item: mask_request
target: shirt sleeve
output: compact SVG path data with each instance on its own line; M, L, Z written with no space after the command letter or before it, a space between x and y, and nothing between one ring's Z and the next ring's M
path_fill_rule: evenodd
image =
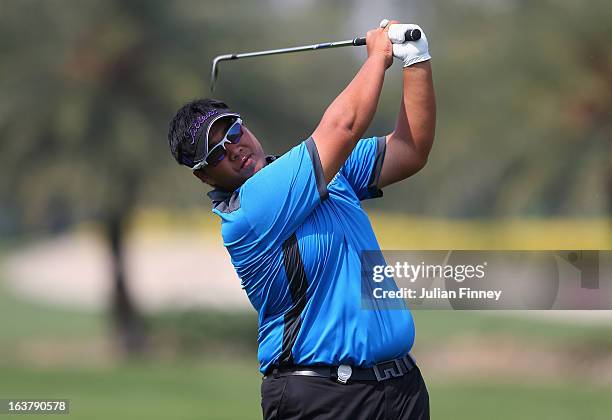
M384 136L382 137L373 137L360 140L343 166L340 171L348 181L357 196L360 200L382 197L384 193L378 187L378 183L384 159L386 144L386 140Z
M263 168L255 175L245 182L240 192L240 201L244 215L250 226L259 238L267 242L284 241L297 229L317 206L328 197L328 193L318 152L313 139L309 138Z

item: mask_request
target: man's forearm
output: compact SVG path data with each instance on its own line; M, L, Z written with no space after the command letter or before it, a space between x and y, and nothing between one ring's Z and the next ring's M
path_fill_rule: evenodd
M349 84L327 109L321 121L312 136L317 147L326 182L330 182L344 163L369 125L375 113L384 80L384 74L387 67L384 56L371 55L362 66L360 70Z
M426 160L432 145L435 133L436 111L435 96L430 61L426 61L404 68L403 73L403 91L401 104L395 128L392 137L399 140L410 142L415 152L422 158Z
M384 75L386 70L384 57L378 56L373 56L368 58L351 82L332 103L326 111L320 123L329 123L341 130L345 130L354 144L361 137L371 122L376 110L384 80Z

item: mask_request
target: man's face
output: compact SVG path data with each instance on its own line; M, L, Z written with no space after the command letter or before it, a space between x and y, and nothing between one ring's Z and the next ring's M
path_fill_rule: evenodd
M235 190L258 171L266 165L265 154L261 145L255 136L243 125L243 133L240 140L237 144L225 143L226 155L216 166L208 165L202 169L198 170L194 173L198 178L214 187L219 187L231 191ZM214 123L209 132L209 145L208 150L210 150L222 140L233 121L233 118L222 118Z

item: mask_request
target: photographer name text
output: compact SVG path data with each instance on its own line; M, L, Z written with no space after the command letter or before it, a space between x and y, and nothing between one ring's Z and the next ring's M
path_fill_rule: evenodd
M475 290L467 287L463 287L456 290L447 290L439 288L428 289L426 288L415 289L407 288L401 288L397 290L385 290L382 288L377 288L373 289L373 296L377 299L426 299L430 300L441 299L464 299L487 300L492 300L499 301L502 294L502 290Z

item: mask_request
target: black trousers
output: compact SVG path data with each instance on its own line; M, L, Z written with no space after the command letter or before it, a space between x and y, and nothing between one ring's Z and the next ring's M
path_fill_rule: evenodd
M261 391L263 416L264 420L325 419L341 420L345 419L356 420L367 419L384 420L429 420L429 398L427 389L419 369L415 367L406 375L381 382L371 381L349 381L346 385L329 378L301 376L266 377L262 382Z

